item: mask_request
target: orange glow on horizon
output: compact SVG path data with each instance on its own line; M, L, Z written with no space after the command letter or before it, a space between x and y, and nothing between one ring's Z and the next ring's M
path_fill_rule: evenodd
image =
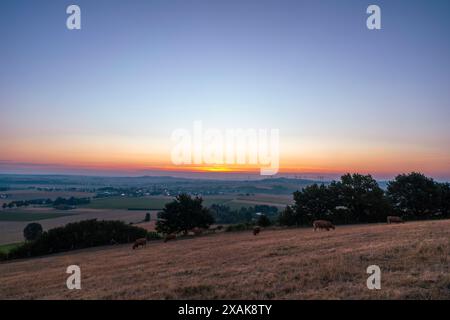
M149 146L145 141L131 141L127 139L116 141L105 139L79 141L55 137L48 140L44 139L38 144L31 140L3 140L1 164L11 168L28 166L37 172L43 169L50 171L55 168L60 171L75 170L86 170L102 172L120 172L133 174L147 171L207 173L238 174L259 174L261 165L187 165L177 166L172 164L170 158L170 143L153 143ZM302 145L292 144L280 150L280 163L279 174L305 174L330 175L350 172L369 173L373 175L394 175L407 172L418 171L431 175L450 176L449 168L450 160L446 150L428 150L421 147L414 148L409 146L348 145L340 144L332 145L319 141L315 144L311 143Z

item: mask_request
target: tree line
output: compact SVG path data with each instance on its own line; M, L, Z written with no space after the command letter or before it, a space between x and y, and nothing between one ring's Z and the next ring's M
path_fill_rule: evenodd
M213 217L214 217L215 223L224 224L249 223L259 218L261 214L266 216L271 219L276 219L278 212L278 208L274 206L262 205L256 205L252 207L242 207L237 210L232 210L229 206L221 204L214 204L209 208Z
M388 182L386 192L382 189L371 175L351 174L342 175L339 181L333 181L329 184L313 184L293 193L294 204L286 207L279 217L279 224L291 226L296 225L310 225L313 220L320 219L330 220L337 224L385 222L388 215L398 215L407 220L436 219L450 217L450 183L439 183L421 173L414 172L407 174L400 174L393 180Z
M40 199L24 200L12 201L8 203L3 203L2 208L4 209L9 208L13 208L26 207L32 205L46 205L55 207L64 206L74 206L88 204L91 202L90 198L79 198L71 197L67 199L65 198L59 197L55 200L47 199Z
M173 202L167 204L159 214L156 226L159 233L186 233L194 227L208 228L212 223L235 224L242 224L242 228L257 224L263 226L274 224L289 226L311 225L314 220L323 219L329 220L336 224L370 223L385 222L388 215L397 215L406 220L412 220L450 218L450 184L437 182L421 173L413 172L408 174L400 174L387 184L387 189L383 190L371 175L351 174L345 174L337 181L333 181L328 184L313 184L293 193L294 204L287 206L279 215L277 207L265 206L258 206L236 210L232 210L229 206L217 204L213 205L209 208L204 207L202 198L198 197L193 198L185 193L177 196Z

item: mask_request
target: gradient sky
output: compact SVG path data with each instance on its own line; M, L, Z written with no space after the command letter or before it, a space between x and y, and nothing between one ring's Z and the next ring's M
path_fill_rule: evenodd
M0 173L43 173L138 174L161 170L181 170L170 163L171 133L178 128L192 129L194 120L201 120L205 127L225 128L279 128L280 134L282 172L329 174L352 172L370 173L379 178L390 177L395 174L417 170L441 179L450 179L450 1L373 1L202 0L94 1L72 0L37 1L1 0L0 8ZM82 31L69 31L66 27L66 7L78 3L82 12ZM371 31L366 28L366 8L371 4L380 5L382 12L382 30Z

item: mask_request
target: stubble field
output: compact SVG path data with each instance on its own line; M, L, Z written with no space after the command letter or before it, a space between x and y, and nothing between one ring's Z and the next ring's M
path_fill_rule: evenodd
M412 222L400 225L377 224L373 225L341 226L334 231L314 232L310 229L280 229L264 230L257 237L248 232L224 233L185 239L164 243L160 241L149 243L147 247L133 251L130 245L103 247L45 257L0 264L0 299L7 299L450 299L450 220L440 221ZM68 290L66 286L66 267L73 264L80 265L82 290ZM378 265L381 269L381 290L369 290L366 285L367 275L366 270L369 265Z

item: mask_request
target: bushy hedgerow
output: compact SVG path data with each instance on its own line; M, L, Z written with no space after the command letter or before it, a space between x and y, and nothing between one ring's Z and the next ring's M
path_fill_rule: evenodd
M12 249L8 255L8 259L22 258L49 254L66 251L104 245L108 245L112 243L128 243L147 236L147 230L137 227L128 225L120 221L98 221L94 219L74 223L70 223L63 227L56 228L43 232L41 236L34 241L28 242L19 247Z
M0 251L0 261L3 261L7 259L8 257L9 256L5 253Z
M265 215L263 214L259 216L257 221L257 225L263 227L267 227L271 225L272 225L272 221Z
M241 224L238 224L228 225L225 229L226 232L241 231L245 230L249 230L249 229L253 228L253 224L249 223L245 223Z
M147 235L146 237L148 241L155 240L156 240L162 239L162 237L158 232L150 231L146 233L148 234Z

